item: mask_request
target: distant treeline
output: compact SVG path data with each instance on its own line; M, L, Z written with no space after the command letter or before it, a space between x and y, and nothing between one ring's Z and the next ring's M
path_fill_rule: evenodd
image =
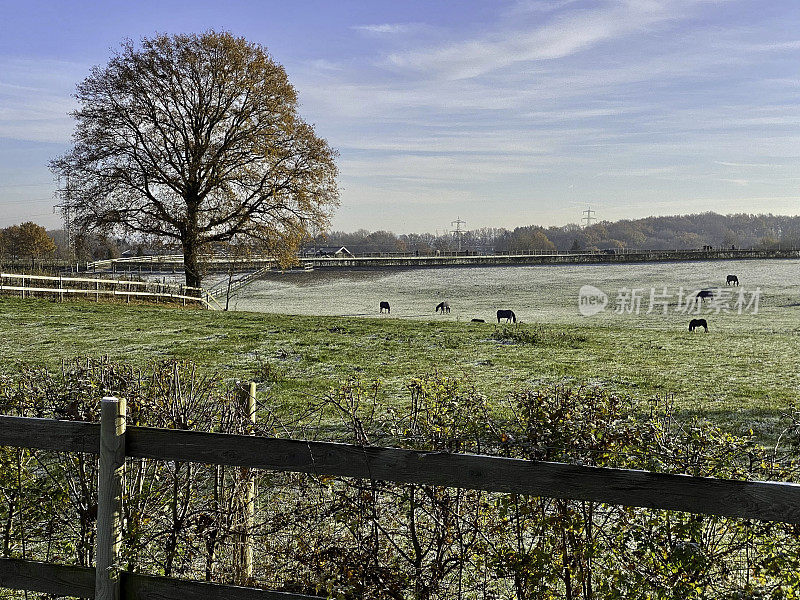
M510 230L502 228L485 228L437 235L429 233L397 235L389 231L382 230L371 232L363 228L353 232L334 231L318 236L304 245L304 252L333 252L343 246L356 255L375 253L426 253L463 251L483 254L546 251L601 251L611 249L677 250L700 249L704 247L750 249L800 248L800 216L735 214L725 215L708 212L697 214L599 222L586 228L573 223L559 227L523 226ZM0 230L0 263L14 257L48 257L64 259L95 260L141 255L180 253L180 248L162 244L155 240L131 239L93 233L75 234L72 239L72 249L68 246L66 233L62 230L47 231L32 222Z
M800 247L800 216L757 215L743 214L724 215L709 212L698 214L600 222L587 227L571 224L560 227L523 226L510 230L499 228L484 228L463 232L460 236L461 249L481 253L542 251L593 251L622 248L656 250L671 250L700 249L707 245L717 248L761 248L766 249ZM343 245L356 254L379 252L414 252L457 251L460 244L457 234L409 234L397 235L388 231L369 231L362 229L352 233L333 231L313 240L314 247L337 249Z

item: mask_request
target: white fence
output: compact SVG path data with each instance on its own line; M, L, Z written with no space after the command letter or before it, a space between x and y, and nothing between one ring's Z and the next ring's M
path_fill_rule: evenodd
M134 299L182 303L184 305L197 302L206 308L212 308L210 303L214 301L205 290L181 285L171 285L155 282L48 276L0 273L0 294L18 295L22 298L37 296L52 296L62 301L68 296L84 297L98 301L102 298L118 299L123 298L128 302Z

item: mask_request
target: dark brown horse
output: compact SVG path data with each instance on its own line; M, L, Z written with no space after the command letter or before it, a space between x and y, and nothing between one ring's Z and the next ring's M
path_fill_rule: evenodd
M689 324L689 332L693 332L696 328L703 327L706 333L708 333L708 327L706 319L692 319Z
M384 313L384 309L387 313L390 313L390 307L389 303L385 301L381 301L380 304L380 313Z
M502 319L506 319L507 322L512 322L516 323L516 318L515 313L511 310L504 310L502 309L497 311L497 322L499 323Z
M732 284L736 286L740 285L739 284L738 276L734 275L728 275L726 279L726 285L730 285Z
M697 293L696 298L697 300L702 302L705 299L713 299L713 292L710 290L702 290Z
M449 304L447 301L443 301L436 306L435 311L437 313L441 310L442 314L446 314L445 313L449 314L451 309Z

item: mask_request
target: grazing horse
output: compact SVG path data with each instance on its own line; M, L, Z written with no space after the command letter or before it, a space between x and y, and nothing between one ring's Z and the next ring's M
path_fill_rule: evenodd
M703 327L706 333L708 333L708 327L706 319L692 319L689 324L689 331L692 332L696 329L695 328Z
M381 301L380 304L380 313L384 313L384 309L387 313L390 313L390 307L389 303L385 301Z
M512 310L504 310L502 309L497 311L497 322L499 323L502 319L506 319L507 322L512 322L516 323L516 316Z
M713 292L710 290L702 290L697 293L696 298L697 300L702 301L707 298L709 299L713 299Z
M436 306L435 311L437 313L441 310L442 314L445 314L445 311L448 315L450 312L450 306L448 302L447 301L443 301Z
M732 284L736 286L740 285L739 284L738 276L734 275L728 275L726 279L726 285L728 285Z

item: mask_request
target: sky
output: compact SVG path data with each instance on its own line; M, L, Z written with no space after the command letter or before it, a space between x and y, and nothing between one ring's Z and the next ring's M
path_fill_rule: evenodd
M156 34L227 30L266 47L299 92L301 116L339 152L341 203L332 220L332 230L359 229L442 233L460 218L465 229L576 223L589 206L600 220L702 212L800 214L800 3L795 0L647 0L331 1L159 0L85 2L0 0L0 228L31 219L51 229L61 224L53 208L56 183L46 164L70 148L74 89L94 65L105 65L125 38L136 40Z

